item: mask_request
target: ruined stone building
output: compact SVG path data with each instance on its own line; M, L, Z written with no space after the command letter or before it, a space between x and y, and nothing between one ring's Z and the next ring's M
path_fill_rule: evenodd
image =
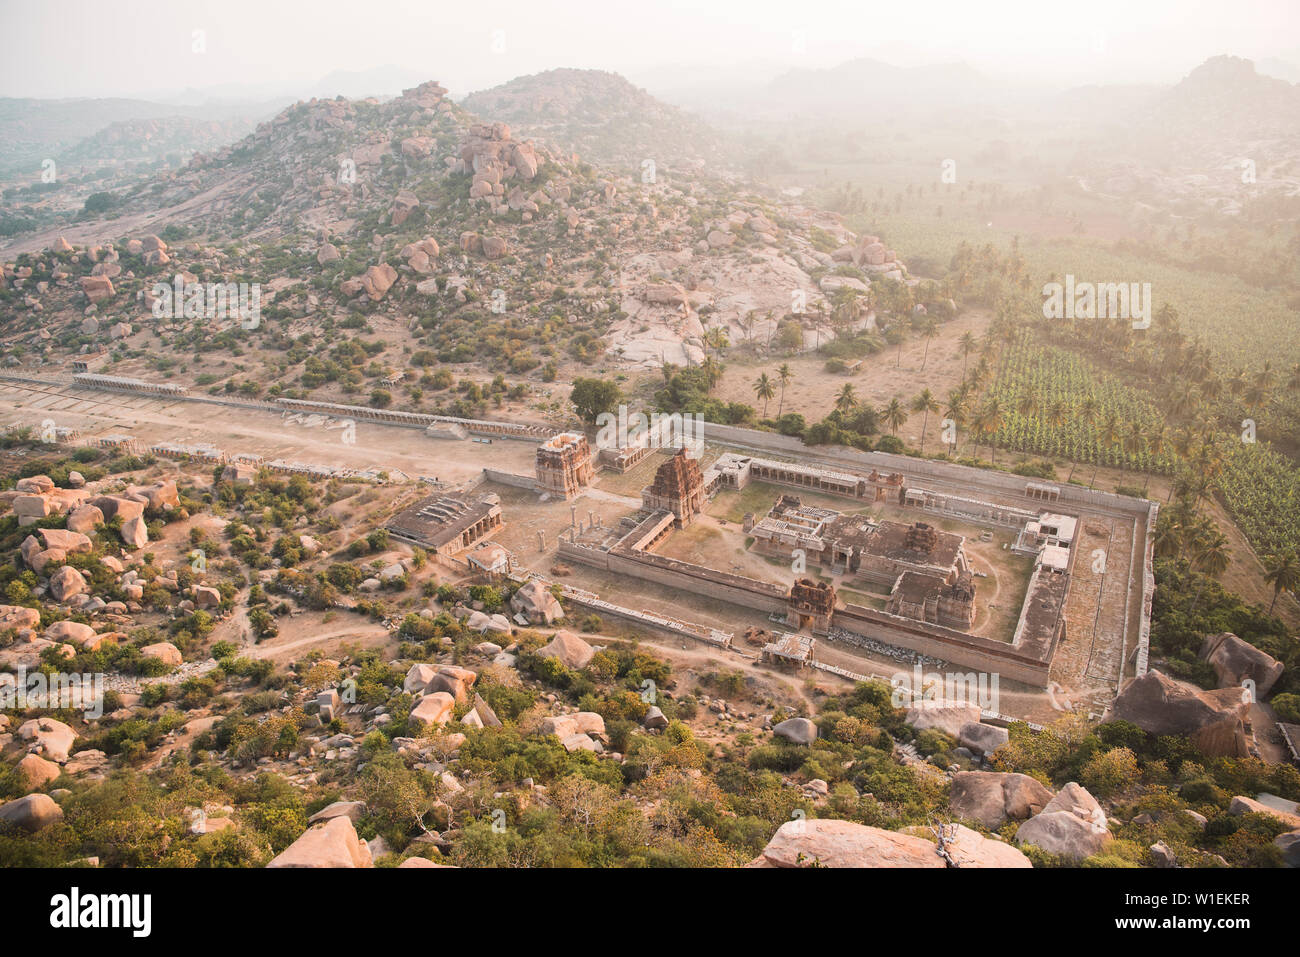
M682 448L657 469L654 482L642 490L642 507L648 511L667 511L672 513L675 527L683 528L692 523L694 516L702 511L706 493L703 475L698 462L689 456L687 449Z
M568 499L574 497L591 482L594 472L591 450L585 434L568 432L557 434L544 442L537 448L535 466L538 489Z
M974 623L976 586L971 572L954 573L950 580L907 570L897 578L886 604L886 611L896 615L960 630L968 630Z
M400 512L392 518L386 527L393 536L424 548L431 553L443 557L454 557L491 534L503 526L502 511L499 496L487 495L475 500L453 495L433 495Z
M968 569L962 536L938 530L927 523L904 524L803 505L797 496L782 495L763 519L745 523L745 531L754 538L752 548L762 554L788 559L796 549L803 552L807 562L839 573L855 574L865 582L892 587L902 573L910 571L951 584Z
M792 585L788 599L786 622L788 626L798 629L809 628L815 633L825 634L830 632L836 601L836 592L834 586L827 582L804 578L797 581Z

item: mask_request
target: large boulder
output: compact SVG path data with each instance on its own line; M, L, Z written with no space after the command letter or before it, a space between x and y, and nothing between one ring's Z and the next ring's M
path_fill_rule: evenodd
M77 532L54 528L42 528L37 530L45 549L59 549L66 554L87 553L92 552L92 542L86 535Z
M958 741L961 746L981 754L989 754L1008 743L1009 735L1007 729L978 722L968 722L961 726L958 736Z
M962 728L969 723L980 723L980 708L974 705L970 706L928 703L912 705L906 709L906 721L917 731L936 729L958 738Z
M1268 654L1230 633L1207 636L1202 643L1199 656L1214 668L1220 689L1242 687L1246 680L1253 681L1256 699L1262 699L1268 694L1284 670L1283 664Z
M180 504L177 486L174 480L167 480L150 485L133 487L130 491L132 498L143 499L147 509L153 511L179 508Z
M352 821L347 815L331 817L325 824L313 826L268 864L268 868L364 868L374 866L367 843L358 837Z
M594 655L594 649L585 641L570 631L560 630L555 633L552 640L537 650L539 656L556 658L568 668L577 670L585 667Z
M141 647L141 654L145 657L156 657L170 667L178 667L183 664L183 656L179 649L169 642L159 642Z
M1257 800L1244 796L1235 796L1230 803L1228 810L1229 815L1238 816L1247 813L1258 813L1270 816L1291 828L1300 828L1300 815L1276 808Z
M84 504L72 510L67 517L66 524L67 529L71 532L85 533L93 531L96 526L103 523L104 516L101 510L92 504Z
M429 724L443 724L450 720L455 706L455 699L452 695L445 692L435 692L422 697L410 713L410 717L417 721Z
M149 542L146 523L142 516L137 516L126 520L122 523L120 533L123 543L136 551Z
M89 593L89 588L82 574L76 569L69 566L63 566L56 571L50 580L50 593L55 601L63 602L77 595Z
M142 499L113 495L104 495L92 499L90 503L99 509L107 521L120 516L124 521L143 515L146 502Z
M43 474L19 478L14 485L17 492L42 494L53 491L56 486L53 480L48 476Z
M935 844L924 838L862 825L849 821L825 819L802 819L787 822L779 828L752 866L788 868L819 866L838 868L942 868L947 866L937 852Z
M1152 671L1132 681L1113 701L1102 722L1127 721L1152 734L1187 738L1204 753L1213 756L1245 757L1250 755L1252 744L1246 732L1245 719L1249 704L1240 688L1204 691L1186 683L1177 681L1157 671Z
M1300 868L1300 828L1277 836L1273 842L1282 852L1286 865L1292 868Z
M10 823L29 831L36 831L63 819L63 811L48 794L37 793L0 805L0 822Z
M45 632L45 637L52 641L61 643L70 641L81 645L93 638L95 634L94 628L88 625L68 620L54 622Z
M1022 824L1016 832L1016 842L1022 846L1033 844L1051 854L1078 861L1101 852L1113 839L1109 831L1105 812L1091 795L1077 783L1071 782L1065 786L1039 814Z
M574 714L554 716L543 719L539 727L539 733L546 735L553 734L563 739L579 734L590 735L596 734L605 735L605 726L603 716L594 712L578 712Z
M818 730L816 724L808 718L796 717L781 722L773 727L774 735L796 745L809 745L818 737Z
M949 802L950 809L956 817L977 822L993 831L1009 820L1024 820L1042 811L1053 798L1053 793L1037 780L1027 775L1015 773L971 771L954 774L952 781Z
M0 630L11 629L21 631L39 626L40 620L40 613L38 609L25 606L0 605Z
M48 717L39 717L25 722L19 727L18 734L21 740L33 742L29 745L29 751L61 764L68 760L70 750L78 737L74 729L62 722Z
M59 777L63 772L58 764L35 754L27 754L18 763L16 769L18 776L24 787L30 791L38 790Z
M975 831L960 824L945 825L944 836L944 848L955 866L962 868L1032 868L1032 863L1020 850L1002 841L982 835ZM938 839L930 827L913 827L904 832L934 841L938 853Z
M331 820L337 817L345 817L354 822L359 820L365 811L365 803L360 801L337 801L327 806L310 817L309 825Z
M559 602L548 588L541 582L534 579L521 586L511 598L511 609L522 614L533 624L543 624L548 625L564 616L563 610Z
M405 677L403 685L403 692L413 694L424 691L430 681L437 672L436 666L423 663L418 663L411 666Z
M458 704L468 703L469 697L469 691L477 677L476 672L456 666L446 665L438 668L436 673L430 678L425 687L426 693L437 692L444 692L450 694Z

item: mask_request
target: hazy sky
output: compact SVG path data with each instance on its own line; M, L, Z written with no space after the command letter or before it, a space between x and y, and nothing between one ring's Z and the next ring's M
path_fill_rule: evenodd
M246 87L249 94L284 94L302 90L332 71L361 71L390 65L443 81L455 95L549 68L567 66L616 70L649 87L704 74L776 72L791 65L828 66L863 55L902 65L962 60L991 73L1015 73L1049 86L1085 82L1172 81L1214 53L1300 59L1300 0L952 0L643 0L527 0L209 0L0 0L0 33L6 48L0 63L0 96L168 96L187 89ZM203 52L196 52L195 31L202 31Z

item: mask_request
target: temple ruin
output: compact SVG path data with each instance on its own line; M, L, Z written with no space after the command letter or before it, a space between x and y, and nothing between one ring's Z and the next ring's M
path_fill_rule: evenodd
M691 524L695 515L702 510L705 499L705 487L704 478L698 462L689 455L687 448L682 448L657 469L654 483L642 490L642 508L648 511L666 511L672 514L675 527L683 528Z
M589 485L594 475L594 468L590 446L585 435L573 432L566 432L555 435L540 444L537 450L535 468L538 489L566 499L573 498Z

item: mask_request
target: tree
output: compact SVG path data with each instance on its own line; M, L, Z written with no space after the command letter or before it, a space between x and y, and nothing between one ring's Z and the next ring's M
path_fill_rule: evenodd
M1295 592L1300 585L1300 562L1294 552L1288 552L1279 556L1275 556L1266 563L1265 583L1273 585L1274 595L1269 607L1269 614L1272 615L1278 596L1284 591Z
M837 394L835 400L835 409L842 414L846 414L855 407L858 403L854 388L851 383L846 383Z
M921 331L925 337L925 347L921 369L923 370L928 360L928 349L931 341L937 331L937 321L932 317L928 316L921 321L920 326Z
M881 408L880 413L882 419L890 426L891 434L897 435L897 429L907 421L908 413L896 396L885 406Z
M967 368L967 359L970 352L976 347L977 343L976 338L972 332L968 330L959 338L958 343L962 351L963 363L962 378L965 379Z
M962 389L954 389L949 392L944 413L945 418L950 419L954 427L954 440L952 444L952 454L957 454L957 433L967 422L967 393Z
M933 413L937 414L940 410L939 402L928 388L914 398L911 404L911 411L915 413L923 413L923 425L920 444L920 451L924 456L924 446L929 414Z
M757 398L763 401L763 417L766 418L766 414L767 404L770 399L775 396L775 390L771 381L767 373L762 373L759 378L755 381L754 386L755 393Z
M601 378L575 378L570 395L570 399L580 417L589 425L594 425L601 414L615 412L622 398L621 391L616 383Z
M784 363L776 370L780 385L780 397L778 411L778 418L780 418L783 412L784 391L789 382L795 375L788 363Z

